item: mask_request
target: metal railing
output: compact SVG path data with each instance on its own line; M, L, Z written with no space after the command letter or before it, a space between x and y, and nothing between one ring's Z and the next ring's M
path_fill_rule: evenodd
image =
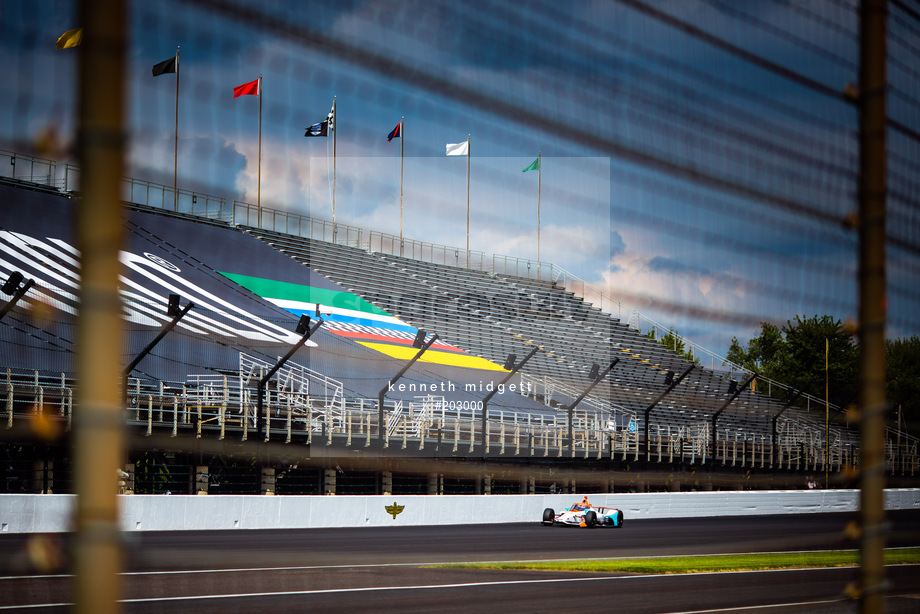
M315 218L292 212L264 207L259 208L255 205L239 201L233 201L230 218L233 225L254 227L295 236L359 248L365 247L362 241L364 231L360 228L337 222Z
M383 447L421 453L441 446L458 455L487 453L494 456L566 457L640 460L645 449L640 428L609 428L600 417L586 414L573 424L573 442L568 442L568 425L565 416L508 411L489 411L485 434L481 430L481 417L475 409L454 409L437 397L427 396L411 402L387 402ZM830 472L859 464L858 444L835 436L828 443L819 429L806 428L792 420L782 420L775 443L768 434L719 429L715 449L711 445L708 421L692 425L676 425L658 421L651 425L648 445L651 461L752 466L802 471L824 471L826 458ZM190 376L188 382L178 383L129 379L125 422L152 434L154 430L208 437L248 439L254 410L250 388L240 390L226 376ZM266 440L334 444L357 450L376 446L380 435L376 400L325 395L325 391L268 395L266 399ZM7 429L15 428L17 422L33 422L39 414L69 430L73 420L75 384L67 375L7 369L0 402ZM915 475L920 466L920 439L889 428L886 432L885 467L893 475Z
M425 262L475 270L489 270L486 266L487 259L484 252L455 247L405 238L377 231L370 231L369 236L369 241L367 249L372 252L378 252L390 255L399 256Z
M509 256L494 254L492 258L491 272L495 275L504 275L513 276L550 282L554 282L554 265L551 263Z
M126 202L171 211L188 214L193 216L229 222L230 218L224 198L181 188L177 189L157 183L129 177L122 177L122 199ZM81 175L80 166L68 163L64 167L64 174L58 186L65 193L79 193Z
M344 386L341 382L300 364L288 362L272 376L273 387L267 390L268 405L284 406L290 415L299 417L308 416L321 408L328 421L341 423L344 415ZM251 415L254 425L258 408L252 402L252 389L273 365L266 361L255 358L244 353L240 353L239 361L238 398L246 400L242 404L244 420ZM321 406L316 402L322 400Z
M522 388L528 392L522 394L536 400L543 398L545 404L556 398L557 394L573 400L578 397L581 391L566 383L546 376L534 376L524 373L520 374ZM588 395L581 402L583 407L582 411L588 409L604 417L605 423L616 425L616 429L624 428L627 424L637 422L637 416L636 412L598 396Z
M0 149L0 177L6 177L17 180L46 186L55 187L56 175L56 161L30 155L26 155Z

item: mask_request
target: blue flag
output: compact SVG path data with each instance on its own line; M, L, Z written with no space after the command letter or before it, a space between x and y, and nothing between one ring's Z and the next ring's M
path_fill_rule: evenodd
M393 130L389 133L387 137L387 141L390 142L394 138L401 138L401 126L402 122L399 122Z

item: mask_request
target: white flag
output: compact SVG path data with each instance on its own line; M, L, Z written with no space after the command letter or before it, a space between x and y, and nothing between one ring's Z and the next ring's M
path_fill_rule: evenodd
M469 141L465 141L465 142L453 144L446 144L446 156L461 156L469 154Z

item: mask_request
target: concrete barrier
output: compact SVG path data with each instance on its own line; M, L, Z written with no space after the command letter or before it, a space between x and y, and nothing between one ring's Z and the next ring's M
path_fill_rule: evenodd
M364 526L413 526L428 525L539 522L546 507L560 511L585 495L556 495L492 495L274 496L129 495L120 497L122 529L129 531L227 530L232 529L283 529ZM621 494L601 493L587 495L592 505L615 507L623 510L626 521L655 518L855 512L858 508L859 494L858 490L807 490L803 491L731 491ZM74 495L4 495L0 496L0 532L61 532L71 529L71 515L76 501ZM892 489L886 491L886 509L920 509L920 489Z

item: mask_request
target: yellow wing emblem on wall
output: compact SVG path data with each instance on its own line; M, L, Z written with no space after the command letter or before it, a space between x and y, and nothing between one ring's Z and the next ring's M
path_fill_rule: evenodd
M392 515L393 519L395 520L397 515L401 513L404 509L405 505L399 505L395 502L391 505L385 506L386 512Z

